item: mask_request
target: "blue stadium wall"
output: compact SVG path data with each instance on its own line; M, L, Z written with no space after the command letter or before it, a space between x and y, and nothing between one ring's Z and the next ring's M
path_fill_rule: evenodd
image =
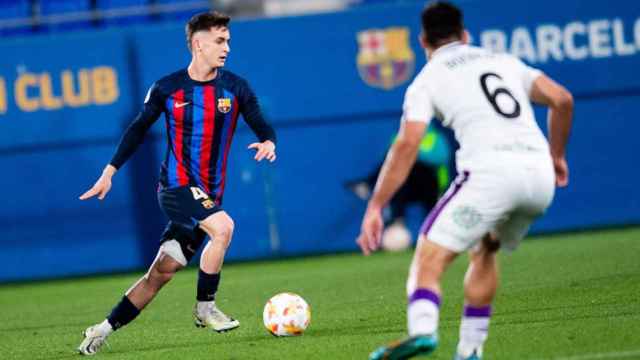
M182 24L57 34L0 41L0 209L0 282L141 269L151 262L165 219L156 202L157 171L165 150L163 119L158 121L137 153L115 177L112 191L104 201L78 201L78 196L92 185L111 156L121 134L139 108L148 87L159 77L189 64ZM228 260L241 260L356 250L354 241L365 204L344 189L343 182L367 174L381 159L398 122L403 94L410 80L395 71L384 82L373 73L367 73L357 57L376 44L358 41L358 33L366 40L374 29L397 36L385 44L413 76L425 62L418 43L420 3L365 7L334 14L234 22L232 26L232 51L227 68L249 79L279 137L277 163L256 164L246 146L255 139L246 125L239 126L232 148L224 206L237 223ZM466 22L475 44L514 53L567 86L576 96L575 122L568 155L571 167L571 185L558 191L550 212L533 227L535 232L551 232L639 223L640 217L638 149L640 84L640 2L634 1L568 1L544 1L529 4L521 1L458 1L466 12ZM411 222L414 229L424 215L414 211ZM537 109L538 122L545 128L545 111Z

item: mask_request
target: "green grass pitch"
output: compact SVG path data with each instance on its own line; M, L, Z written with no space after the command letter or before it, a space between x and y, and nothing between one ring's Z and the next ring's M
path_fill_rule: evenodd
M217 303L223 310L241 321L240 329L229 333L219 334L193 327L191 312L195 296L196 270L191 268L178 274L136 321L110 336L110 348L105 347L96 357L107 359L364 359L370 351L379 345L403 336L405 332L405 279L411 256L410 252L391 254L380 254L367 258L353 254L227 265L224 270ZM495 303L489 338L485 348L485 359L640 359L640 228L633 228L528 238L516 253L500 255L501 286ZM132 274L0 286L0 359L77 359L75 348L81 340L81 331L102 319L140 273ZM273 338L264 328L261 320L263 305L270 296L283 291L291 291L302 295L312 306L311 325L303 336L295 338ZM463 256L456 261L444 279L440 329L440 345L431 359L451 359L456 343L462 300L461 285L467 258Z

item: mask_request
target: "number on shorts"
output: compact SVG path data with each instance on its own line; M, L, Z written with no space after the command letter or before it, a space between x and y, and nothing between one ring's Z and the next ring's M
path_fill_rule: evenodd
M490 77L495 77L502 81L502 77L497 74L493 73L485 73L480 76L480 83L483 91L488 100L496 112L505 117L511 119L519 117L521 111L520 104L508 89L504 87L498 87L491 93L487 85L487 79ZM500 107L497 102L497 97L502 94L505 95L512 99L515 105L513 111L508 113L501 108Z
M208 199L209 198L207 194L201 189L198 187L190 187L191 191L193 195L194 200L204 199Z

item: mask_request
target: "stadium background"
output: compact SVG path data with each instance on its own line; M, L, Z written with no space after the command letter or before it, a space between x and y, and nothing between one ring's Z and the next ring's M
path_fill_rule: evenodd
M94 182L111 155L123 130L139 108L148 87L156 79L188 64L189 56L184 41L183 20L129 24L92 29L85 24L63 23L39 34L4 34L0 41L0 194L4 206L0 207L0 282L133 270L146 267L157 249L157 240L165 221L156 203L155 184L165 147L163 119L154 126L144 145L115 178L113 189L105 201L80 202L76 197ZM278 160L274 165L256 164L245 147L254 137L245 125L238 127L229 163L225 205L237 225L228 260L246 260L308 254L352 251L364 205L342 187L345 180L359 176L375 165L386 149L389 136L397 127L403 93L409 81L382 88L362 80L357 56L369 46L358 42L358 33L397 28L406 29L415 64L401 57L414 74L425 62L417 41L421 1L373 2L336 12L304 16L234 20L232 24L232 51L227 68L250 80L279 136ZM569 150L572 186L559 191L550 212L534 226L534 232L543 233L635 224L640 220L637 155L637 105L640 98L640 3L632 1L555 1L522 2L458 0L466 12L467 25L476 44L516 53L568 87L576 98L575 124ZM414 229L422 214L414 213L410 221ZM544 128L544 111L537 109L538 120ZM25 260L38 266L24 267Z

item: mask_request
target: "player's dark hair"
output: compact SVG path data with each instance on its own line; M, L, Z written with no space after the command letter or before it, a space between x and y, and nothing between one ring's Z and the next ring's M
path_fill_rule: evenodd
M191 50L191 41L194 33L201 31L207 31L212 28L223 27L228 27L231 18L227 15L216 11L209 12L205 12L194 15L188 22L185 27L186 39L189 50Z
M434 47L438 47L449 41L462 38L464 30L463 19L463 15L460 9L449 2L443 1L437 1L429 4L425 7L421 15L422 29L428 44Z

